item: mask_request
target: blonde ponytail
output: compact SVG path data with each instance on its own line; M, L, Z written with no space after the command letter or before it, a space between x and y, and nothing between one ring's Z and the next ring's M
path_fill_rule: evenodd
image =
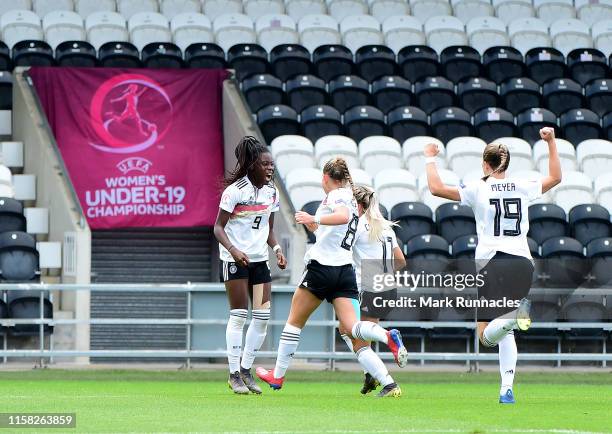
M356 200L363 208L368 224L370 228L369 233L369 241L374 242L382 240L384 230L397 225L397 223L386 220L380 211L380 207L377 195L373 189L364 185L359 185L353 188Z

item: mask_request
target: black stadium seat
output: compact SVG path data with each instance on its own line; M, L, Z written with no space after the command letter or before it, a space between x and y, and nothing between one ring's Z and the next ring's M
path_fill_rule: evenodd
M41 317L40 300L40 291L7 291L8 307L8 317L12 319L36 319ZM37 336L40 331L40 326L35 324L21 324L13 326L10 330L12 336ZM49 291L43 291L43 318L48 319L53 319L53 306L49 298ZM43 325L43 334L50 334L53 330L53 326L47 325Z
M406 107L399 107L391 111L387 115L387 123L390 136L402 143L408 138L418 136L426 136L430 135L430 128L428 123L427 114L418 107L408 106Z
M475 256L475 252L478 241L477 235L473 234L463 235L456 238L451 245L452 255L455 260L456 271L463 274L470 274L474 275L476 272L476 266L474 258Z
M84 41L65 41L58 45L55 50L55 57L56 61L59 66L86 67L94 67L97 65L98 61L95 48L88 42Z
M547 277L545 284L550 287L554 287L575 288L583 282L587 269L583 251L583 245L578 241L569 237L555 237L547 240L541 245L541 255L544 260L545 269Z
M516 49L512 47L491 47L484 52L483 57L483 65L485 70L485 74L492 80L498 84L500 84L508 79L526 76L527 70L521 53Z
M269 105L283 103L284 99L284 94L281 81L276 77L270 74L262 74L249 77L242 82L242 91L253 113L255 113L262 108Z
M13 89L13 85L12 74L7 71L0 71L0 110L11 110L12 106L13 96L12 97Z
M410 105L414 99L411 83L407 80L399 76L385 76L378 79L372 83L372 96L373 104L386 114L395 108Z
M612 79L595 79L585 86L585 93L588 106L591 110L600 116L603 116L612 109Z
M583 86L585 85L594 79L606 78L609 74L609 68L607 64L605 55L601 51L591 48L582 48L571 51L567 56L567 61L569 69L569 74L572 78Z
M471 123L471 118L468 112L458 107L444 107L434 111L431 115L431 126L433 134L436 137L444 143L456 137L467 136L473 135L473 127Z
M271 105L263 108L257 112L257 120L260 130L269 145L273 139L281 135L295 135L299 134L300 130L297 113L291 107L284 105Z
M344 125L346 134L358 143L363 139L369 136L381 136L386 134L386 126L383 112L372 106L362 105L364 106L355 106L348 110L344 114Z
M432 217L432 211L428 206L420 202L403 202L396 205L391 209L390 220L398 222L398 226L394 228L397 236L404 244L412 238L416 236L430 234L435 232L435 226Z
M532 282L532 286L539 285L540 277L543 273L543 266L540 255L539 248L539 244L532 238L528 237L527 240L529 249L533 259L534 259L534 270Z
M300 75L288 80L285 85L288 104L298 112L301 112L308 107L315 105L324 105L327 101L327 94L325 86L325 82L321 79L313 75Z
M542 108L531 108L519 113L517 117L517 125L521 138L533 144L539 140L540 141L539 130L544 127L550 127L555 128L557 125L557 119L554 113L549 110Z
M53 50L46 41L32 40L23 40L15 44L12 49L12 62L14 67L21 66L51 66L55 65L55 59L53 55Z
M525 56L525 61L528 71L529 76L540 85L551 79L567 77L567 68L563 54L559 50L549 47L534 48L528 51Z
M540 90L540 86L534 81L528 78L522 77L510 79L501 84L500 91L500 95L503 102L503 106L515 116L526 109L533 107L541 107L542 97Z
M0 277L3 282L18 282L22 283L31 282L38 282L40 279L39 256L36 246L36 241L33 236L24 232L16 231L0 232Z
M499 102L499 97L496 84L494 82L484 78L477 77L475 78L471 78L458 84L457 91L458 104L472 115L479 110L489 107L497 107Z
M560 116L560 127L562 131L561 136L575 145L577 145L581 142L588 139L596 139L601 138L602 133L601 129L599 116L595 113L587 109L574 109L566 112Z
M451 243L460 236L467 235L471 235L476 233L476 226L474 213L471 207L454 203L443 203L436 209L435 218L437 229L437 233Z
M570 322L608 322L607 313L604 304L604 297L600 295L585 294L579 288L565 299L561 311L561 319ZM604 341L607 337L607 332L602 328L596 328L586 327L584 328L573 328L565 332L565 338L569 340L595 340Z
M401 71L401 75L412 83L419 81L427 77L439 75L440 67L438 56L435 50L430 47L422 45L416 45L412 46L407 46L401 49L398 54L398 63Z
M398 68L395 59L395 54L389 47L382 45L367 45L358 49L355 55L355 62L357 69L359 75L367 81L371 82L385 76L389 76L396 75Z
M327 82L341 75L352 75L354 71L353 55L347 47L340 45L324 45L315 49L313 56L313 64L315 74Z
M225 68L227 65L225 59L225 53L221 47L212 43L207 43L203 44L192 44L187 47L184 54L184 60L189 68L203 68L210 69Z
M584 107L584 98L581 85L571 79L563 78L550 80L543 85L543 90L544 106L550 110L558 116L569 110Z
M612 235L611 231L610 214L608 210L602 206L597 204L581 204L572 208L569 213L569 223L571 231L571 236L579 241L584 245L598 238L608 237Z
M455 95L453 83L444 77L439 76L437 77L428 77L423 80L416 82L415 86L415 90L418 106L427 113L430 114L434 111L442 107L454 106L455 102Z
M301 112L300 116L303 134L314 143L320 138L329 135L342 135L344 131L340 112L333 107L328 105L320 105L318 106L311 106Z
M539 245L548 239L556 237L562 237L568 235L568 228L565 211L558 205L548 203L546 204L536 204L529 206L528 212L530 229L528 235L531 238Z
M132 44L128 42L107 42L99 47L98 54L98 58L101 66L105 67L122 68L138 68L142 66L138 49Z
M612 141L612 111L610 111L602 118L603 132L604 138Z
M236 78L240 81L252 75L259 74L264 74L269 72L270 66L268 60L268 53L263 47L257 44L236 44L229 49L227 55L227 60L229 67L235 69Z
M477 77L481 76L482 72L481 56L477 50L468 46L451 46L444 49L440 55L440 62L443 75L456 84L472 77Z
M384 218L388 220L389 218L389 213L387 209L381 204L379 204L379 208L381 213Z
M341 112L344 112L352 107L359 105L368 105L370 96L368 83L360 77L353 75L352 76L344 75L332 79L328 84L328 92L329 92L332 104L335 108Z
M180 49L176 44L165 42L153 42L155 43L150 43L143 47L141 54L143 65L147 68L158 68L179 69L183 67L183 57Z
M474 114L474 123L475 135L488 143L500 137L514 137L517 133L517 129L514 120L514 116L509 111L496 107L491 107L482 109Z
M318 208L321 202L322 201L313 201L307 203L302 207L302 211L306 212L312 215L315 215ZM311 244L315 243L316 239L315 235L304 227L304 231L305 230L307 235L308 243Z
M26 220L23 213L23 205L17 200L5 197L0 197L0 233L14 231L24 232L26 229Z
M10 55L10 50L9 48L4 42L0 41L0 71L7 71L12 70L12 61Z
M608 237L609 238L599 238L594 240L587 244L586 248L587 256L590 260L591 264L591 273L592 279L590 283L597 287L605 286L609 288L612 283L612 238Z
M407 259L407 267L414 275L423 272L430 274L437 274L445 272L449 266L449 244L445 239L437 235L428 234L414 237L407 242L405 246L405 252Z
M283 44L275 46L270 53L270 64L274 75L284 82L297 75L302 75L311 73L312 66L310 54L306 48L300 45L294 44Z

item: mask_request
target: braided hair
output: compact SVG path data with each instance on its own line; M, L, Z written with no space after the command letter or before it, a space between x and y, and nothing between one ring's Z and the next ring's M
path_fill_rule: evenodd
M373 242L382 240L382 235L384 230L393 226L397 226L397 223L386 220L380 211L380 207L377 195L373 189L364 185L357 185L354 190L355 198L358 204L362 206L368 223L370 227L369 236L369 240Z
M235 148L235 154L237 161L235 168L229 172L228 176L224 179L223 188L225 188L237 181L237 180L246 176L263 153L268 153L269 151L267 147L260 143L258 139L252 136L244 136Z
M345 188L347 183L349 184L352 191L354 192L355 189L354 184L347 165L346 161L341 157L337 157L327 161L323 169L323 173L327 174L331 178L342 183Z
M509 166L510 160L510 154L506 145L502 144L491 143L485 146L483 153L483 159L491 168L495 168L493 171L485 175L481 180L486 181L492 174L497 173L505 172Z

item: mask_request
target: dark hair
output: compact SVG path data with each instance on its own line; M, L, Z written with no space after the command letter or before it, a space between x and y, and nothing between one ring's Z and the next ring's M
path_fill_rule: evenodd
M342 182L346 185L346 183L350 184L350 188L354 191L354 186L353 181L346 162L343 158L337 157L327 161L323 169L323 173L327 174L334 180Z
M247 175L262 154L270 152L266 146L260 143L258 139L252 136L244 136L235 148L235 154L237 161L235 168L226 176L223 183L223 187L225 188Z
M481 180L485 181L493 174L507 171L510 161L510 154L506 145L499 143L491 143L485 146L483 153L483 160L494 170L490 173L485 175Z

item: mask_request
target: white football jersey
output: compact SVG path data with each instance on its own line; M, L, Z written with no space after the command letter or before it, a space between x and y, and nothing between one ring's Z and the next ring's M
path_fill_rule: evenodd
M367 275L392 273L394 272L393 263L393 249L398 246L397 238L393 229L389 228L384 229L380 240L370 241L370 227L366 216L364 214L359 220L355 242L353 246L353 259L358 287L361 292L362 287L361 280L362 268L367 267ZM364 260L368 261L366 265L362 264Z
M265 185L260 189L256 188L247 177L243 177L227 187L221 197L220 208L232 214L224 229L229 239L235 247L247 255L251 262L268 261L268 248L267 241L269 234L269 218L271 213L279 210L279 195L274 185ZM220 259L224 261L233 261L233 256L219 243Z
M469 206L474 210L478 242L474 257L481 268L498 251L532 259L527 240L527 234L529 230L528 208L530 203L542 196L542 180L532 181L517 179L497 179L490 177L485 181L480 180L459 187L461 203Z
M315 244L306 252L305 259L306 264L311 260L315 260L323 265L334 266L339 266L348 264L352 264L352 246L354 242L358 224L358 214L356 201L351 188L340 188L330 191L326 197L321 203L317 209L316 216L322 216L331 214L339 207L346 207L349 211L349 223L341 225L320 225L315 232L316 240Z

